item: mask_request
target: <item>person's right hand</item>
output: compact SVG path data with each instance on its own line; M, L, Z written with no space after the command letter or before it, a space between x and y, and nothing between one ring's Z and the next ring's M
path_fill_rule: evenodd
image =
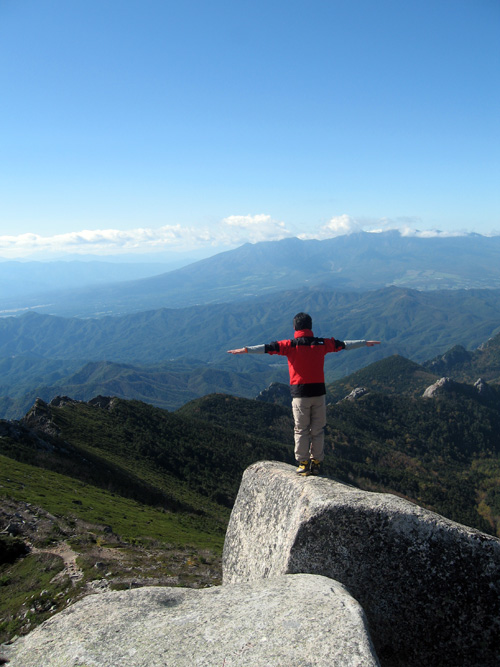
M241 348L227 351L227 353L234 354L239 354L248 353L248 351L246 347L245 348Z

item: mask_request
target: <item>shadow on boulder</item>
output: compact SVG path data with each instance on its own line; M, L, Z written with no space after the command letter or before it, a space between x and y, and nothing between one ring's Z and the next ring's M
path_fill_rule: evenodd
M364 609L378 656L384 667L420 667L425 664L455 667L498 667L500 659L500 540L449 520L394 495L365 492L333 480L297 476L293 467L282 463L259 462L245 471L226 535L223 559L223 580L226 584L301 572L322 575L342 583Z

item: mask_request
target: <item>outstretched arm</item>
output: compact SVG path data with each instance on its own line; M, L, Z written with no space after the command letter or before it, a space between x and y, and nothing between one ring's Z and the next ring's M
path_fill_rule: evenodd
M346 351L347 350L356 349L361 347L368 346L370 347L381 343L378 341L354 340L344 341Z
M247 353L252 354L265 354L265 344L260 344L262 345L250 346L227 351L228 353L235 354L243 354Z

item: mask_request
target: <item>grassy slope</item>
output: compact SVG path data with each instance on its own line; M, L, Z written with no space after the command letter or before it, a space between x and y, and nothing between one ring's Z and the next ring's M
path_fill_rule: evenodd
M276 458L282 458L284 453L282 448L253 434L232 433L215 425L177 413L173 414L140 402L116 399L111 410L97 408L78 403L60 408L51 408L54 422L61 431L61 435L64 439L121 467L148 483L161 486L166 492L175 494L179 501L192 504L193 500L185 494L196 494L201 499L199 508L210 507L210 502L230 508L236 495L243 470L259 457L270 455Z
M92 590L90 582L103 582L113 588L132 585L157 583L196 586L220 583L220 557L223 541L223 531L205 530L198 517L182 513L173 513L132 500L69 477L0 455L0 499L3 512L9 509L19 517L28 510L30 516L38 518L33 529L22 527L22 537L33 545L31 553L22 559L0 565L0 641L25 633L53 614ZM65 576L53 579L63 568L62 558L53 551L64 539L78 555L77 561L83 577L76 583ZM100 562L103 570L95 570L95 562Z
M53 515L70 519L79 519L95 526L101 526L101 532L109 532L109 528L124 541L139 542L152 540L179 546L191 545L200 548L221 549L224 535L213 530L203 531L198 518L189 514L169 512L160 507L153 507L119 495L55 472L16 461L8 457L0 455L0 498L7 498L41 507Z

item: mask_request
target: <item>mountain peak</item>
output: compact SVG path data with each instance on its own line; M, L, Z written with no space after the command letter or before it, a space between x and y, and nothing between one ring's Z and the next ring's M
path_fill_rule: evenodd
M290 237L279 240L245 244L233 250L228 250L174 270L151 277L83 289L40 294L24 303L7 296L0 301L0 311L19 310L30 307L39 311L65 315L92 316L205 303L226 302L306 286L353 290L376 289L391 285L426 290L445 289L500 288L500 269L498 263L500 237L484 237L480 235L423 238L416 236L402 236L396 229L378 233L361 232L319 240Z

